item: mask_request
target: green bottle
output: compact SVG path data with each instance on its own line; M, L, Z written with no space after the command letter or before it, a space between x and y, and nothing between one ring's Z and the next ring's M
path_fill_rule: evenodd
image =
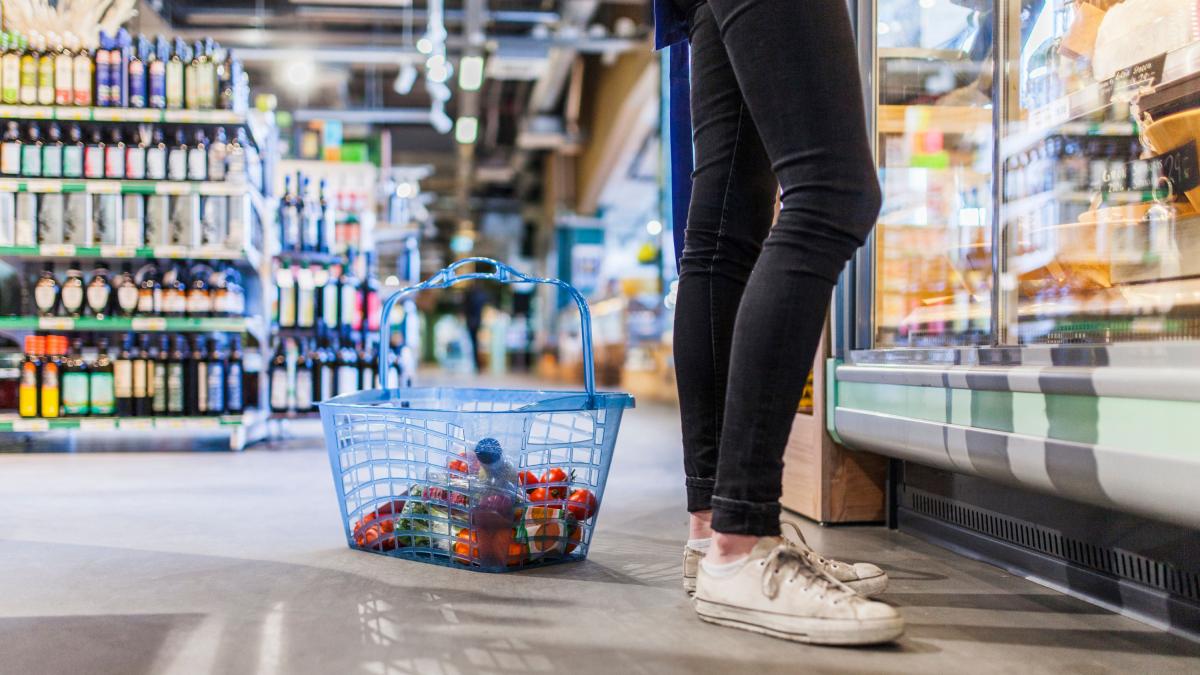
M20 41L20 103L33 106L37 102L38 68L38 59L36 54L26 38L22 37Z
M70 354L64 363L61 385L63 411L68 416L85 416L91 413L90 398L90 380L88 367L82 356L82 341L77 338L73 340Z
M4 38L5 47L0 62L0 102L11 105L19 102L21 71L19 39L15 33L5 33Z
M101 339L98 343L98 355L91 368L89 394L91 415L111 416L116 413L113 363L107 352L108 344L107 339Z

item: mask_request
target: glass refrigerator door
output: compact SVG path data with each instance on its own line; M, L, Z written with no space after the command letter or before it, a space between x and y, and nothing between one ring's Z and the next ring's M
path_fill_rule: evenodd
M1004 113L1000 151L1003 201L1000 214L1003 255L1000 264L998 343L1007 344L1101 343L1200 337L1200 171L1197 167L1196 139L1200 134L1200 4L1193 0L1001 0L1002 61L1006 80L1000 94Z
M874 241L874 343L877 348L982 344L991 342L993 167L994 127L992 105L993 0L875 0L875 32L877 160L885 199Z

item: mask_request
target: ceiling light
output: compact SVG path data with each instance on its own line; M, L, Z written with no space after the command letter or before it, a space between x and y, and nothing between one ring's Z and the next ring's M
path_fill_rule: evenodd
M415 66L406 62L400 68L393 85L394 92L400 95L406 95L411 92L418 76L418 72Z
M414 187L411 183L403 182L397 186L395 193L398 198L405 199L413 197L415 193Z
M458 117L455 128L455 138L458 143L466 145L474 143L477 137L478 127L478 119L475 117Z
M652 236L657 236L661 234L663 230L663 224L658 220L650 220L646 225L647 232Z
M283 78L285 82L295 90L306 91L312 87L315 79L315 75L316 67L312 60L298 59L290 62L285 68L283 72Z
M459 85L462 90L467 91L474 91L480 89L483 81L484 69L484 58L481 56L465 56L460 60L459 71Z
M416 47L419 52L423 54L431 54L433 50L433 41L427 37L422 37L416 41Z

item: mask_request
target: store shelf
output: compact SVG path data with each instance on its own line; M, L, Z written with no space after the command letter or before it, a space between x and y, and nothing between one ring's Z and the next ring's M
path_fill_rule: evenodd
M257 268L260 256L257 251L249 247L243 250L213 247L192 248L179 246L131 247L110 245L102 246L78 246L66 245L16 246L0 246L0 259L15 261L19 260L34 261L94 259L108 260L137 259L218 260L240 261L245 260L249 266Z
M1125 91L1114 92L1113 79L1097 82L1061 97L1042 107L1030 111L1027 119L1018 132L1010 135L1001 141L1001 152L1004 157L1009 157L1022 151L1044 138L1052 131L1078 120L1082 117L1108 107L1112 102L1112 93L1129 94ZM1167 53L1163 64L1162 79L1158 87L1191 74L1196 70L1195 64L1200 62L1200 40ZM1097 128L1104 128L1125 135L1117 126L1107 127L1102 124Z
M218 430L224 427L249 425L261 420L261 414L252 412L242 415L231 415L196 417L139 417L127 418L105 417L63 417L50 419L38 418L23 418L13 415L0 415L0 432L39 433L67 430L78 430L98 432L107 431L153 431L157 430L188 431Z
M174 195L195 194L205 196L237 196L256 191L248 183L221 182L93 179L30 179L0 179L0 192L65 193Z
M911 132L932 131L959 134L974 133L983 130L990 131L992 123L992 109L960 106L881 105L878 107L877 124L879 133L893 135Z
M279 261L286 261L290 263L306 265L311 264L336 264L345 262L346 256L342 254L334 253L323 253L308 251L282 251L272 256Z
M0 105L0 118L19 120L47 120L125 123L158 123L224 126L241 126L247 124L247 115L229 110L182 110L174 109L87 107L23 105Z
M90 317L73 318L65 317L0 317L0 331L46 331L179 332L194 332L203 333L212 332L239 333L252 331L257 320L251 317L212 317L178 318L149 317L129 318L116 317L101 319Z

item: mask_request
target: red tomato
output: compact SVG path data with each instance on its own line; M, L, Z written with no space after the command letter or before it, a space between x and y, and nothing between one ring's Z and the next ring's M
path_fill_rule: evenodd
M448 468L452 471L464 474L469 473L469 468L467 462L462 459L454 459L449 461Z
M568 474L561 468L555 467L544 472L540 478L540 482L544 484L551 483L566 483L570 480ZM565 485L559 486L550 487L550 493L553 498L561 499L567 496L567 488Z
M596 497L590 490L584 489L579 489L572 492L568 500L567 508L578 520L583 521L591 517L596 511L598 504Z
M535 473L525 470L527 471L521 471L518 475L519 484L526 486L532 486L539 483L539 478Z
M447 499L447 491L445 488L433 486L435 487L428 487L423 491L422 496L426 501L445 502Z
M549 490L543 487L539 487L529 491L528 497L531 502L545 502L549 501L553 498Z
M583 527L577 525L569 534L569 539L564 552L568 554L575 550L578 544L581 543Z

